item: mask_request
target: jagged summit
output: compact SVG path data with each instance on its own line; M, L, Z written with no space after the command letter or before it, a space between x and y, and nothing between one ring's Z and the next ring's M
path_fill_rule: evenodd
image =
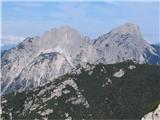
M103 35L98 37L98 38L94 40L94 44L97 46L98 46L104 41L109 43L110 42L122 42L127 41L133 43L139 43L143 44L145 42L146 44L146 42L143 38L142 33L139 26L135 24L131 23L126 23L122 25L113 29L109 32Z
M80 33L74 29L68 26L62 26L64 27L54 28L46 32L41 38L40 43L39 43L42 48L47 49L53 49L58 47L58 50L60 47L60 49L64 48L64 49L66 48L68 50L74 49L76 48L74 47L79 48L78 46L81 46L86 44L87 42L86 38L80 35Z

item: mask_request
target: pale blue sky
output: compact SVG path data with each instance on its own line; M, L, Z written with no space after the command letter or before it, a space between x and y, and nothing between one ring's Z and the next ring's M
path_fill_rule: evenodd
M111 29L127 22L131 22L139 25L146 40L151 43L159 43L159 15L158 11L159 7L159 2L3 2L2 5L2 44L11 44L16 43L20 41L24 38L30 36L41 36L43 33L51 28L57 27L65 25L68 25L78 30L82 34L88 36L93 39L101 35L110 31Z

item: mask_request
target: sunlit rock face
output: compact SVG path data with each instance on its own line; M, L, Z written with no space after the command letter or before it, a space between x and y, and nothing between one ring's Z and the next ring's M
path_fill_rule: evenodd
M52 29L48 31L43 35L41 37L37 37L27 38L22 42L14 48L9 50L2 55L1 65L2 69L2 77L1 82L2 90L2 94L7 93L13 91L24 91L22 90L33 88L38 86L44 84L50 80L69 72L79 64L87 63L95 64L102 63L107 64L119 62L124 61L131 59L139 63L145 63L156 64L160 63L159 56L158 48L150 45L144 40L140 28L136 25L131 23L127 23L119 27L115 28L110 32L99 37L95 40L91 40L87 37L81 35L74 29L68 26L57 28Z
M95 61L93 57L95 53L96 53L94 48L91 44L87 37L84 37L80 35L77 31L67 26L63 27L52 29L44 34L42 37L38 37L28 38L26 39L15 48L10 50L3 55L2 58L2 94L6 92L14 91L16 90L20 91L38 86L43 84L50 80L55 78L68 72L78 64L80 64L84 62L88 62L92 63Z
M1 68L2 78L1 80L2 94L9 88L11 84L14 84L15 79L25 67L33 61L36 56L38 56L37 51L39 51L39 47L37 43L40 39L39 37L34 37L32 38L27 38L21 43L18 46L14 48L9 50L10 51L5 52L1 58Z
M103 35L99 37L95 40L94 45L96 46L99 57L97 58L101 58L97 61L99 62L106 63L114 63L130 59L135 60L139 63L142 63L149 62L149 60L145 58L150 54L157 56L155 48L154 48L144 40L141 32L139 27L136 25L131 23L127 23L115 29L114 29L108 33ZM148 51L148 53L145 52Z

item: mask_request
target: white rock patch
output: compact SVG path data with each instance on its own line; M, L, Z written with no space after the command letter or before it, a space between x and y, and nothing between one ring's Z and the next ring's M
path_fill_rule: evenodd
M70 93L70 91L68 90L64 90L63 93L66 94Z
M131 70L136 68L136 66L135 65L131 65L127 68Z
M109 83L112 84L112 82L110 78L109 77L106 83L107 86Z
M113 74L115 75L112 76L119 78L120 78L125 74L123 70L124 69L121 69L117 72Z
M160 120L160 103L158 107L156 110L145 115L141 120Z
M106 83L101 86L104 87L110 84L112 84L112 82L110 78L107 78L107 79Z
M65 117L68 117L70 115L67 113L65 113Z
M44 89L40 91L37 95L38 96L39 96L43 95L46 91L46 89Z
M101 73L102 72L105 70L101 69Z
M64 114L66 118L65 120L72 120L72 117L70 117L69 113L66 113Z
M72 117L69 117L64 120L72 120Z
M41 114L43 116L48 115L54 112L53 111L52 109L48 109L43 112L39 112L39 114Z
M39 104L33 104L31 108L30 107L30 111L32 111L38 108L39 106Z
M33 101L31 99L29 102L25 101L24 107L24 111L28 110L32 105Z
M145 63L145 59L141 53L139 60L140 65L141 64Z
M2 101L1 100L1 104L7 103L7 100L6 99Z
M87 74L92 75L93 71L89 71L89 73Z

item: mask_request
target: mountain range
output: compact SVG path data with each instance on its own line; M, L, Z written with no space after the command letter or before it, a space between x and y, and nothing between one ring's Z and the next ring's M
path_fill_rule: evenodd
M63 119L67 120L76 119L137 119L147 120L148 119L155 120L160 118L160 108L159 110L160 99L160 46L149 44L144 38L138 25L131 23L127 23L113 29L109 32L100 36L95 39L90 39L89 37L83 36L76 30L68 26L54 28L46 32L40 37L28 37L15 47L5 51L1 55L1 99L2 119Z
M141 32L139 26L131 23L126 23L97 38L98 39L91 40L87 37L81 35L74 29L68 26L57 28L52 29L48 31L41 37L31 37L27 38L22 42L15 47L9 50L2 54L1 58L2 78L1 80L2 84L2 94L8 93L14 91L21 91L33 88L44 84L53 79L70 72L74 68L78 65L85 63L96 64L100 63L109 64L120 62L127 60L132 60L138 63L160 64L160 47L151 45L144 40Z

